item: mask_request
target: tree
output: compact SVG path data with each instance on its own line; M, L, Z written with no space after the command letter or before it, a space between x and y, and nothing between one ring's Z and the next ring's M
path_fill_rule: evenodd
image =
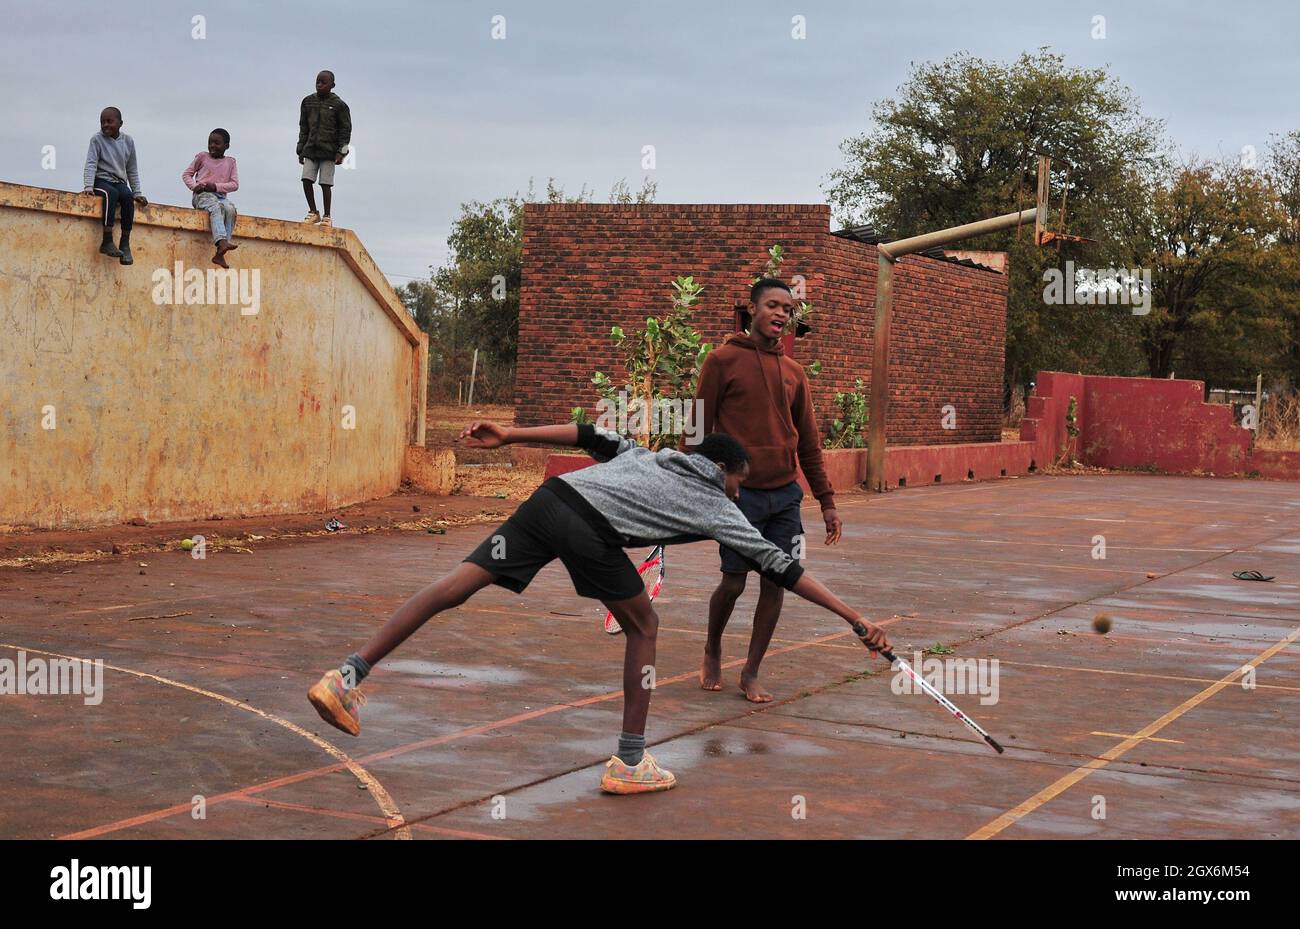
M542 195L536 194L531 181L526 193L486 201L465 202L448 238L449 261L441 268L431 269L430 280L413 282L398 289L399 296L430 338L430 394L446 398L455 396L457 384L469 380L474 348L480 351L475 395L486 401L507 400L512 392L517 348L520 282L522 277L522 221L525 202L591 202L593 195L584 184L576 196L569 196L550 178ZM609 198L610 203L652 203L657 185L647 179L639 190L630 189L625 179L613 185Z
M838 215L847 222L866 222L890 237L904 237L1034 206L1037 151L1069 163L1068 187L1063 169L1054 174L1054 202L1067 193L1069 231L1099 240L1096 245L1060 251L1035 247L1031 228L972 239L962 246L1010 251L1010 269L1005 373L1008 386L1024 385L1038 368L1087 366L1096 373L1128 374L1141 364L1127 307L1048 307L1043 301L1043 271L1070 258L1097 267L1116 266L1134 210L1167 167L1169 158L1161 124L1143 116L1135 96L1104 69L1067 68L1062 56L1042 48L1009 64L982 60L961 52L941 62L917 65L895 99L882 100L873 107L874 129L841 143L846 165L831 174L828 195Z
M674 445L684 430L703 361L713 346L704 342L690 321L704 288L691 277L679 277L672 282L672 311L661 318L647 316L645 328L628 335L617 325L610 330L615 349L620 352L627 377L626 383L618 389L605 373L598 371L591 378L608 411L624 408L629 432L633 432L639 444L653 450Z
M1264 172L1277 212L1278 223L1275 250L1276 263L1266 291L1259 298L1276 308L1284 333L1285 377L1292 386L1300 385L1300 131L1292 131L1286 134L1272 136Z
M1133 260L1151 269L1154 293L1151 313L1137 320L1149 376L1166 378L1173 372L1228 385L1258 371L1277 374L1286 334L1282 321L1268 300L1279 270L1278 237L1283 224L1266 176L1234 161L1187 163L1169 181L1156 187L1145 211L1146 225L1128 240Z

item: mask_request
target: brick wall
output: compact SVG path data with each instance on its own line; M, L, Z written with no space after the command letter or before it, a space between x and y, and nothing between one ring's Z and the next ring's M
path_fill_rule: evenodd
M831 236L829 207L823 205L529 204L524 213L524 257L515 399L517 424L530 425L567 421L573 405L594 409L596 395L589 378L596 369L620 378L608 333L612 325L640 329L647 314L662 315L670 310L670 281L679 275L693 275L705 288L695 322L707 341L717 344L733 330L733 305L746 300L751 279L763 270L772 243L785 247L784 279L802 274L814 309L813 332L796 343L795 356L800 362L822 361L822 374L813 380L814 400L824 430L828 424L833 393L853 388L855 377L870 378L877 259L875 247ZM906 444L999 440L1006 294L1006 276L924 257L908 257L896 266L888 441ZM957 410L956 430L942 429L941 408L950 402Z

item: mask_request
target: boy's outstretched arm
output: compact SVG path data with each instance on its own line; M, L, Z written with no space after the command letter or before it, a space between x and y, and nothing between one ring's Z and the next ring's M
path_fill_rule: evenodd
M512 443L535 443L584 448L596 461L604 462L637 447L636 443L613 432L588 424L573 424L532 427L505 427L486 421L473 421L462 431L461 436L470 447L493 448Z
M803 598L836 614L851 623L862 623L869 633L863 640L873 651L892 650L883 628L868 621L845 604L820 582L805 572L797 580L791 590Z
M578 424L531 427L504 427L488 421L474 421L464 428L460 436L470 447L493 448L508 444L529 442L565 446L576 446L578 442Z

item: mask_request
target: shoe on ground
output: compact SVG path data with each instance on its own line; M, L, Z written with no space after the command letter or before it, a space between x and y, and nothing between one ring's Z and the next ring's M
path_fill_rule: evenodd
M638 766L629 766L616 756L612 756L606 765L599 787L604 791L613 794L632 794L668 790L675 786L676 779L673 773L661 767L650 753L646 752Z
M359 707L365 703L365 696L356 688L346 688L341 673L337 668L326 673L308 692L308 698L322 719L339 729L353 736L360 735Z

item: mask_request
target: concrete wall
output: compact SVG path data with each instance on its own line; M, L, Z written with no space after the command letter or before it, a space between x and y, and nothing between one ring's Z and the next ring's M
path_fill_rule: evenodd
M830 425L833 393L854 390L856 377L870 383L877 259L875 246L831 236L829 206L818 204L528 204L524 214L524 257L516 386L516 420L521 426L567 421L574 405L594 410L597 395L589 380L597 368L616 378L621 374L609 337L611 325L642 329L646 315L663 315L670 310L670 283L677 275L692 275L706 287L693 322L706 340L716 345L734 329L734 305L747 302L751 280L764 270L769 246L779 242L785 250L782 276L803 275L815 312L810 335L794 342L793 356L802 363L822 361L822 373L812 381L814 405L823 431ZM1002 273L911 255L900 261L896 272L888 440L903 445L998 441L1000 434L1007 281ZM956 409L956 429L943 429L943 406L950 404Z
M1038 372L1034 395L1029 398L1019 441L938 445L889 445L885 453L885 486L891 488L974 481L1030 474L1062 464L1068 450L1086 465L1220 476L1242 476L1281 480L1300 480L1300 452L1251 449L1249 433L1233 421L1230 406L1201 403L1203 385L1196 381L1090 376L1057 372ZM837 490L866 481L866 449L832 450L824 454L828 478ZM545 475L561 474L593 464L587 456L549 455ZM1071 398L1076 401L1075 436L1069 434L1067 418ZM807 482L800 473L799 479L807 493Z
M1085 464L1105 467L1220 476L1244 476L1283 480L1300 480L1300 453L1251 449L1251 433L1235 421L1230 405L1203 403L1204 386L1200 381L1075 375L1041 371L1022 426L1021 439L1034 442L1040 468L1059 460L1070 441L1077 458ZM1065 418L1071 396L1076 399L1078 435L1072 440L1066 433Z
M162 271L213 270L206 215L193 209L154 205L138 210L132 241L136 263L128 267L98 254L100 205L95 197L0 183L0 523L49 527L78 527L144 518L150 521L325 509L391 492L400 483L407 444L423 444L427 342L353 233L241 215L229 264L246 273L244 298L259 290L256 314L251 300L210 303L209 294L192 291L178 305ZM345 405L355 409L355 428L345 428Z

